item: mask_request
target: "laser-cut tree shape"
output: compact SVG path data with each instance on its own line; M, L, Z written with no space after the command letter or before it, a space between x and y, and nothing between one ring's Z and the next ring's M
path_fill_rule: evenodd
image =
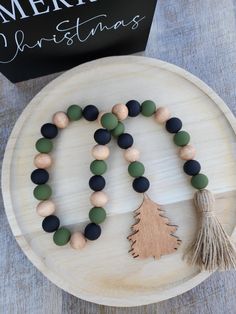
M131 248L130 252L134 258L144 259L149 257L153 257L158 260L163 255L174 253L178 248L181 242L181 241L178 237L173 235L177 231L177 226L171 225L169 223L169 219L163 216L164 212L159 205L154 202L145 195L144 194L144 199L142 204L135 212L134 218L136 219L136 222L131 228L133 232L128 238L131 242Z

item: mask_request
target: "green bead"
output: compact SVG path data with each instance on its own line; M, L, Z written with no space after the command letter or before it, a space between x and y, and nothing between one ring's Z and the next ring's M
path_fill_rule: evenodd
M100 207L94 207L90 210L89 214L89 218L91 222L98 224L100 224L105 221L106 217L106 210L105 212L104 208Z
M115 129L118 124L118 120L116 116L114 114L110 113L106 113L104 114L103 114L101 119L101 123L104 128L108 130L112 130Z
M188 132L184 131L179 131L179 132L175 134L174 139L174 143L178 146L183 146L187 145L190 141L190 136Z
M113 131L111 132L114 137L118 137L122 134L124 133L125 129L125 127L123 123L122 122L118 122L118 124L115 129L111 130Z
M63 227L60 228L54 233L53 238L54 243L59 246L63 246L67 244L70 241L71 233L67 228Z
M46 138L40 138L36 143L36 145L35 146L38 151L38 152L43 153L47 153L51 152L51 151L53 148L53 144L51 140Z
M199 173L201 174L198 174L192 177L191 182L192 186L197 189L200 190L206 188L209 182L208 177L206 175Z
M44 185L40 185L36 186L33 192L34 196L37 200L47 200L51 197L52 193L51 187L47 184L42 184Z
M144 101L141 106L141 112L145 117L149 117L153 115L156 111L156 105L153 101L149 100L145 101Z
M94 160L90 165L90 169L93 174L96 175L101 175L105 173L107 169L107 165L105 161L101 160Z
M128 168L128 171L131 176L137 178L135 177L139 177L143 175L145 171L145 167L144 166L141 162L136 161L131 163L130 164Z
M81 119L82 115L82 108L80 106L76 105L71 105L68 109L67 111L67 115L70 120L72 121L76 121L80 119Z

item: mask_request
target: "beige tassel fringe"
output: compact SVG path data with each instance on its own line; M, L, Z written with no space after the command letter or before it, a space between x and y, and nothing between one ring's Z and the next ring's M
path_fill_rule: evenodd
M200 190L195 193L194 198L194 203L197 209L201 214L201 223L196 239L189 248L186 253L185 257L190 264L199 266L203 270L209 271L213 271L217 269L222 270L228 270L236 268L236 253L235 248L229 237L226 233L222 226L217 218L214 213L214 206L215 200L213 195L210 191L206 190Z

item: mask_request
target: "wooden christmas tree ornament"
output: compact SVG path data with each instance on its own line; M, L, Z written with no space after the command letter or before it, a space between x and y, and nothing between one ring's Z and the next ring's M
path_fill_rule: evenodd
M133 232L128 238L131 243L131 248L130 252L134 258L145 259L150 257L154 257L156 259L160 259L162 255L170 254L175 252L182 241L176 236L174 234L177 230L177 226L169 224L169 220L164 216L164 212L159 205L154 202L144 193L144 197L142 205L136 210L134 215L136 222L131 228Z

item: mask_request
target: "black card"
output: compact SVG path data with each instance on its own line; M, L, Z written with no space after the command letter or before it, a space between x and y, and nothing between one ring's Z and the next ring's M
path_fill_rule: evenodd
M127 54L145 50L146 45L157 0L42 0L0 0L0 71L13 82L16 82L68 69L86 61L106 56Z

